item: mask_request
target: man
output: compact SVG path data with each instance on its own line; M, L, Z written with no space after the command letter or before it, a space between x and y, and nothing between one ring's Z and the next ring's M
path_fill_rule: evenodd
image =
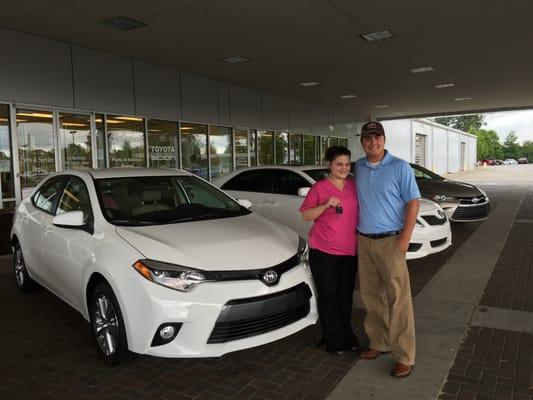
M368 122L361 129L361 143L366 156L358 160L355 167L359 204L358 245L359 275L361 296L367 310L365 321L365 329L370 339L370 347L360 352L360 358L370 360L390 351L396 363L391 373L393 377L405 377L409 375L415 363L415 335L413 310L409 277L405 255L408 249L411 235L416 223L420 194L412 169L407 162L391 155L385 148L385 130L379 122Z

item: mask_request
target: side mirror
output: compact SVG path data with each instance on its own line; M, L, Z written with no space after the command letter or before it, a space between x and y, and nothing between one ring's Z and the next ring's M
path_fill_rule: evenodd
M310 188L308 187L302 187L298 189L298 196L301 197L306 197L310 190Z
M72 229L81 229L86 231L91 234L93 233L93 229L92 224L88 224L84 220L84 216L83 212L78 210L79 211L73 211L58 215L54 217L52 221L53 225L63 228Z
M253 206L252 202L246 199L236 199L238 203L238 204L247 209L249 209Z

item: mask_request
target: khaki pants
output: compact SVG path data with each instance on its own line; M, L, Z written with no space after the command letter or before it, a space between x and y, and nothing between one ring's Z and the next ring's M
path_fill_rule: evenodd
M365 321L365 329L370 339L370 347L376 350L384 352L390 350L395 361L414 366L415 360L415 329L409 275L404 253L400 251L396 243L397 236L391 236L380 239L371 239L358 234L358 247L359 275L361 296L367 310Z

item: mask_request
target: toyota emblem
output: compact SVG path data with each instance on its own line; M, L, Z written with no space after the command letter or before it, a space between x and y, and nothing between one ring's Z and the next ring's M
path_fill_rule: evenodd
M444 218L445 214L443 210L438 209L437 212L439 216L441 219Z
M271 285L277 282L278 278L278 276L277 272L273 270L268 270L270 271L265 272L262 277L263 281L268 285Z
M471 200L473 204L477 204L479 202L479 198L475 197L473 198L471 199L473 200Z

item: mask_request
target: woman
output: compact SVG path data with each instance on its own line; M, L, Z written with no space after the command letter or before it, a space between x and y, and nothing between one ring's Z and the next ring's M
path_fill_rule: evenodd
M304 221L315 221L309 233L310 265L318 295L318 308L326 351L342 357L345 350L357 351L358 341L353 331L351 319L354 286L356 270L356 230L358 219L358 208L357 193L354 179L349 175L351 151L341 146L334 146L327 149L325 156L330 170L329 176L312 187L300 208Z

